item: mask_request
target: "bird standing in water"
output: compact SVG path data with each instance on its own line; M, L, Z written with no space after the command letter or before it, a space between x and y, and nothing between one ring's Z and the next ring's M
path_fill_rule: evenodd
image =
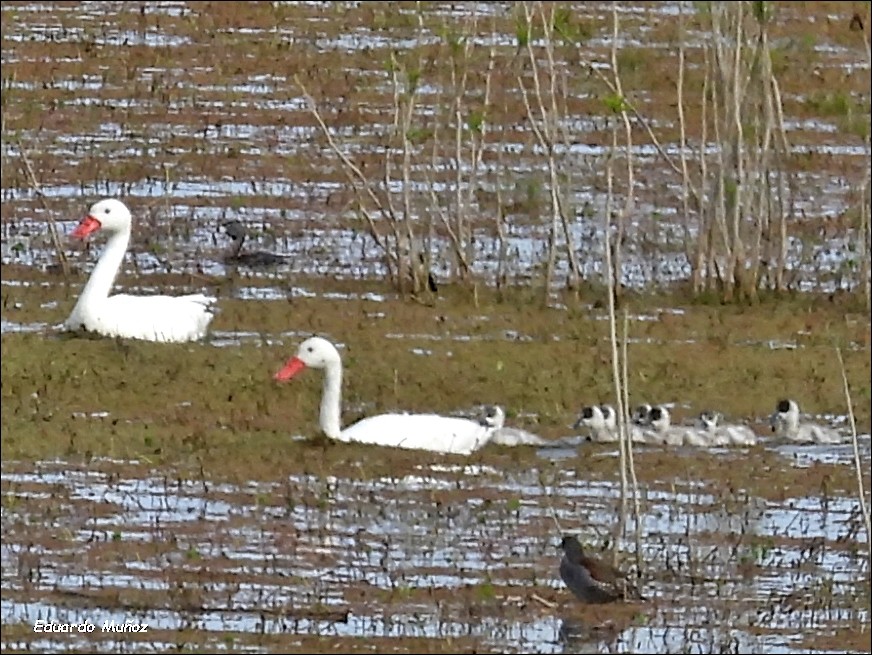
M581 602L588 604L600 604L629 599L644 600L637 589L628 581L625 573L600 560L586 555L578 539L570 534L562 538L560 546L564 553L559 568L561 578L566 585Z

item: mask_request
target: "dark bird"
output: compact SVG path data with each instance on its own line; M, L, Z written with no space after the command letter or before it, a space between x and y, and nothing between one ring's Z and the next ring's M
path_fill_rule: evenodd
M287 262L289 256L276 254L264 251L242 252L243 243L248 235L248 231L244 224L236 220L229 220L221 224L221 231L231 238L231 243L224 255L224 262L231 265L240 265L250 267L265 267Z
M571 535L565 535L559 545L564 554L559 567L560 576L566 585L581 602L589 604L600 604L629 599L644 600L637 589L627 580L626 574L602 561L586 555L578 539Z
M863 21L860 15L855 12L849 24L849 29L852 31L864 31L864 26Z

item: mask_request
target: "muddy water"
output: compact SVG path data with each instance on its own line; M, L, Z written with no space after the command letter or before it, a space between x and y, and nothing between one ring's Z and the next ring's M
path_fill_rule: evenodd
M20 2L3 4L4 121L2 205L2 262L45 267L57 258L45 222L54 218L65 235L96 196L123 196L133 208L139 224L128 268L142 274L167 270L224 276L217 225L226 218L240 218L253 229L250 245L292 255L279 272L327 274L356 279L384 276L384 263L359 214L342 167L320 133L294 75L311 91L342 150L379 177L391 139L394 101L388 62L420 74L415 127L428 134L440 126L447 148L416 147L409 175L411 193L408 206L417 234L427 240L437 280L449 275L451 248L442 216L456 204L457 168L451 124L450 33L472 31L467 113L477 111L490 45L496 56L491 123L476 190L467 177L459 181L470 220L472 269L482 280L493 282L500 245L496 234L497 194L507 218L505 271L510 281L524 282L539 275L548 223L543 167L512 71L518 7L509 3L425 4L419 17L416 6L373 3L259 3L241 12L212 3L144 6L106 3L45 5ZM861 34L848 29L854 6L847 3L782 5L769 29L784 71L779 70L788 137L795 154L795 223L787 247L791 284L800 290L856 287L856 193L870 153L853 124L868 110L869 66ZM628 219L622 284L636 288L688 278L686 243L697 227L684 221L679 183L637 126L635 210ZM605 87L586 74L574 79L564 122L573 135L556 149L576 214L569 228L584 278L596 278L601 268L602 173L610 139L608 115L601 102ZM678 3L620 3L623 88L654 127L664 151L674 154L678 149L674 96ZM561 64L580 71L604 65L609 58L610 4L584 3L572 8L573 20L585 36L583 48L560 49ZM687 43L689 95L700 93L703 34L689 16ZM400 187L400 154L395 151L389 186L394 204L406 206ZM698 107L688 101L689 137L699 131ZM79 264L97 256L62 244ZM370 207L383 238L392 238L378 211ZM567 274L567 258L558 258L558 276Z
M470 357L482 348L475 375L488 376L496 360L506 369L486 382L506 393L535 362L504 344L550 344L594 375L582 386L566 366L547 367L571 401L546 388L516 393L553 437L580 401L603 399L602 311L585 304L584 316L495 315L470 309L459 322L444 301L429 315L416 315L382 285L383 263L356 212L346 178L318 131L292 76L300 74L346 150L376 170L383 165L393 98L384 62L438 40L443 20L470 18L472 4L426 5L421 32L413 8L375 3L259 3L244 14L221 3L22 3L3 3L2 325L4 357L33 362L4 383L4 452L18 431L47 451L34 459L3 462L2 625L4 650L134 652L159 650L453 652L863 652L869 650L869 555L851 482L851 449L764 445L750 451L638 453L641 490L640 580L649 602L596 610L577 606L557 577L557 522L598 549L608 542L619 512L619 484L612 450L588 445L539 450L534 456L487 452L466 460L349 450L339 471L307 470L318 449L296 450L279 475L252 465L231 481L201 462L200 472L177 464L191 452L167 437L156 460L117 461L102 457L118 443L142 438L132 427L165 421L134 392L108 397L96 411L81 397L62 399L42 369L78 385L84 356L108 379L118 368L117 352L88 344L50 341L100 248L72 246L64 237L93 198L120 194L138 220L122 283L126 289L152 294L210 285L221 289L222 309L209 343L195 354L220 370L245 369L226 388L262 394L251 382L304 335L328 326L357 353L378 342L394 373L417 357L416 384L444 357ZM688 412L711 400L735 404L733 415L759 424L777 386L803 392L828 412L818 418L845 431L839 375L833 368L829 328L843 331L851 387L868 402L868 316L784 311L705 316L657 302L630 316L635 369L634 392L675 400ZM803 216L788 251L796 289L854 288L853 192L869 150L840 116L813 111L837 89L868 97L869 70L862 42L848 27L854 4L782 3L773 35L783 43L785 115L792 148L807 157L797 172L797 211ZM541 164L510 73L495 84L499 107L473 213L474 271L490 283L496 270L495 189L515 208L508 218L509 279L523 284L539 274L544 242ZM635 288L687 278L684 225L673 179L650 145L636 146L637 205L628 230L623 284ZM621 4L628 89L671 153L677 148L673 91L647 87L674 74L675 3ZM566 119L578 136L562 162L578 172L569 192L580 211L571 231L586 279L601 271L602 174L609 136L597 88L581 82ZM454 162L420 153L411 175L415 219L433 222L432 251L438 280L446 279L450 247L429 191L451 206ZM164 425L169 432L243 420L252 408L222 405L226 389L197 388L177 372L158 381L192 406L185 426ZM291 254L289 262L268 271L233 270L221 261L226 240L216 229L224 218L241 218L251 229L250 247ZM475 39L509 59L514 51L514 14L509 3L477 3L487 26ZM608 58L609 4L583 3L572 8L593 30L582 59L599 66ZM309 388L287 390L288 414L264 412L264 432L312 436L311 417L298 407ZM420 102L422 121L445 110L446 75L427 67ZM77 271L66 289L51 267L57 256L46 226L56 219L64 248ZM58 635L33 632L35 621L94 623L94 634ZM388 403L383 385L365 380L356 396L363 410ZM102 632L105 621L149 625L148 634ZM100 423L101 435L76 452L88 420ZM634 540L620 541L622 566L634 568ZM691 30L687 57L698 65L702 35ZM160 378L156 353L132 348L156 370L138 372ZM861 440L862 467L870 468L868 433ZM432 407L434 382L414 402ZM655 369L653 347L666 354L668 368ZM580 338L594 334L586 352L568 348ZM26 416L29 432L5 416ZM632 58L647 63L632 76Z
M125 653L186 646L250 650L305 642L306 637L321 637L355 650L370 642L387 651L458 649L503 652L829 652L821 643L809 644L806 634L837 634L841 626L868 623L868 557L854 498L823 494L769 501L737 488L727 499L703 481L642 484L642 584L648 602L593 613L575 604L557 576L557 523L598 544L614 530L620 489L614 482L587 480L562 465L575 449L540 449L539 464L524 471L500 469L487 464L419 463L407 474L383 477L291 475L281 480L232 484L183 477L139 463L94 460L85 468L63 461L5 465L2 560L4 647L54 650L120 647L119 636L102 630L105 622L148 624L151 636L123 635ZM39 619L61 623L95 623L92 635L34 635L30 628ZM721 452L722 463L740 467L748 452ZM846 463L850 448L817 452ZM771 450L789 462L797 450L772 445ZM802 466L815 466L815 448L805 448ZM693 454L674 453L677 470ZM612 458L609 450L593 450L587 457Z

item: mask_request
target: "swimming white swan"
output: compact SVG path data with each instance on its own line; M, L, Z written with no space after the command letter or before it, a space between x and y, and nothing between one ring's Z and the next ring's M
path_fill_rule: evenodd
M131 232L131 214L123 203L114 199L105 199L94 204L72 233L73 238L84 238L101 229L109 233L108 241L79 298L64 326L68 330L83 329L111 337L120 337L160 342L184 342L203 338L213 317L213 308L216 298L198 294L179 296L154 295L142 296L123 294L109 295L129 243Z
M645 432L649 442L670 446L682 446L682 445L703 447L721 445L726 445L722 437L707 434L700 429L688 426L672 425L669 411L663 406L655 405L650 410L648 419L649 427Z
M831 444L836 444L845 442L841 435L832 428L816 424L800 422L800 410L798 405L794 400L785 399L778 401L775 411L770 418L770 423L772 430L777 436L785 438L791 441L802 443Z
M511 446L519 446L523 445L540 446L549 444L546 440L535 434L519 428L504 426L505 418L505 413L502 407L498 405L488 405L483 408L481 424L493 430L489 441L498 445Z
M609 404L600 406L588 406L583 408L578 419L574 425L574 429L587 428L589 440L601 443L613 443L619 441L619 435L615 410ZM632 424L628 426L630 438L634 443L646 443L644 432L637 426Z
M473 420L456 417L445 417L434 414L384 414L364 419L345 429L341 429L341 402L342 364L340 354L332 343L320 337L312 337L300 344L297 352L274 377L279 381L289 380L307 367L324 370L324 378L319 421L321 429L327 437L344 442L352 442L410 449L416 449L444 453L468 455L485 445L490 439L493 429Z
M739 424L730 424L722 423L723 417L721 413L716 411L703 411L697 419L697 427L705 433L713 436L715 443L712 445L724 445L751 446L757 443L757 436L749 427Z
M600 407L605 423L607 429L611 431L615 435L617 440L619 435L617 423L617 415L615 410L611 405L603 404ZM630 438L634 443L646 443L646 439L643 431L631 418L631 422L627 427Z

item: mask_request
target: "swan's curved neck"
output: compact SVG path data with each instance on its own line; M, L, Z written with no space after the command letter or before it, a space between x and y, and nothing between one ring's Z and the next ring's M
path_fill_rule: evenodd
M130 235L130 229L112 233L78 300L74 313L87 307L97 301L107 299L110 292L128 246Z
M342 366L340 362L333 362L325 368L320 414L320 426L327 437L338 440L341 430L341 400Z

